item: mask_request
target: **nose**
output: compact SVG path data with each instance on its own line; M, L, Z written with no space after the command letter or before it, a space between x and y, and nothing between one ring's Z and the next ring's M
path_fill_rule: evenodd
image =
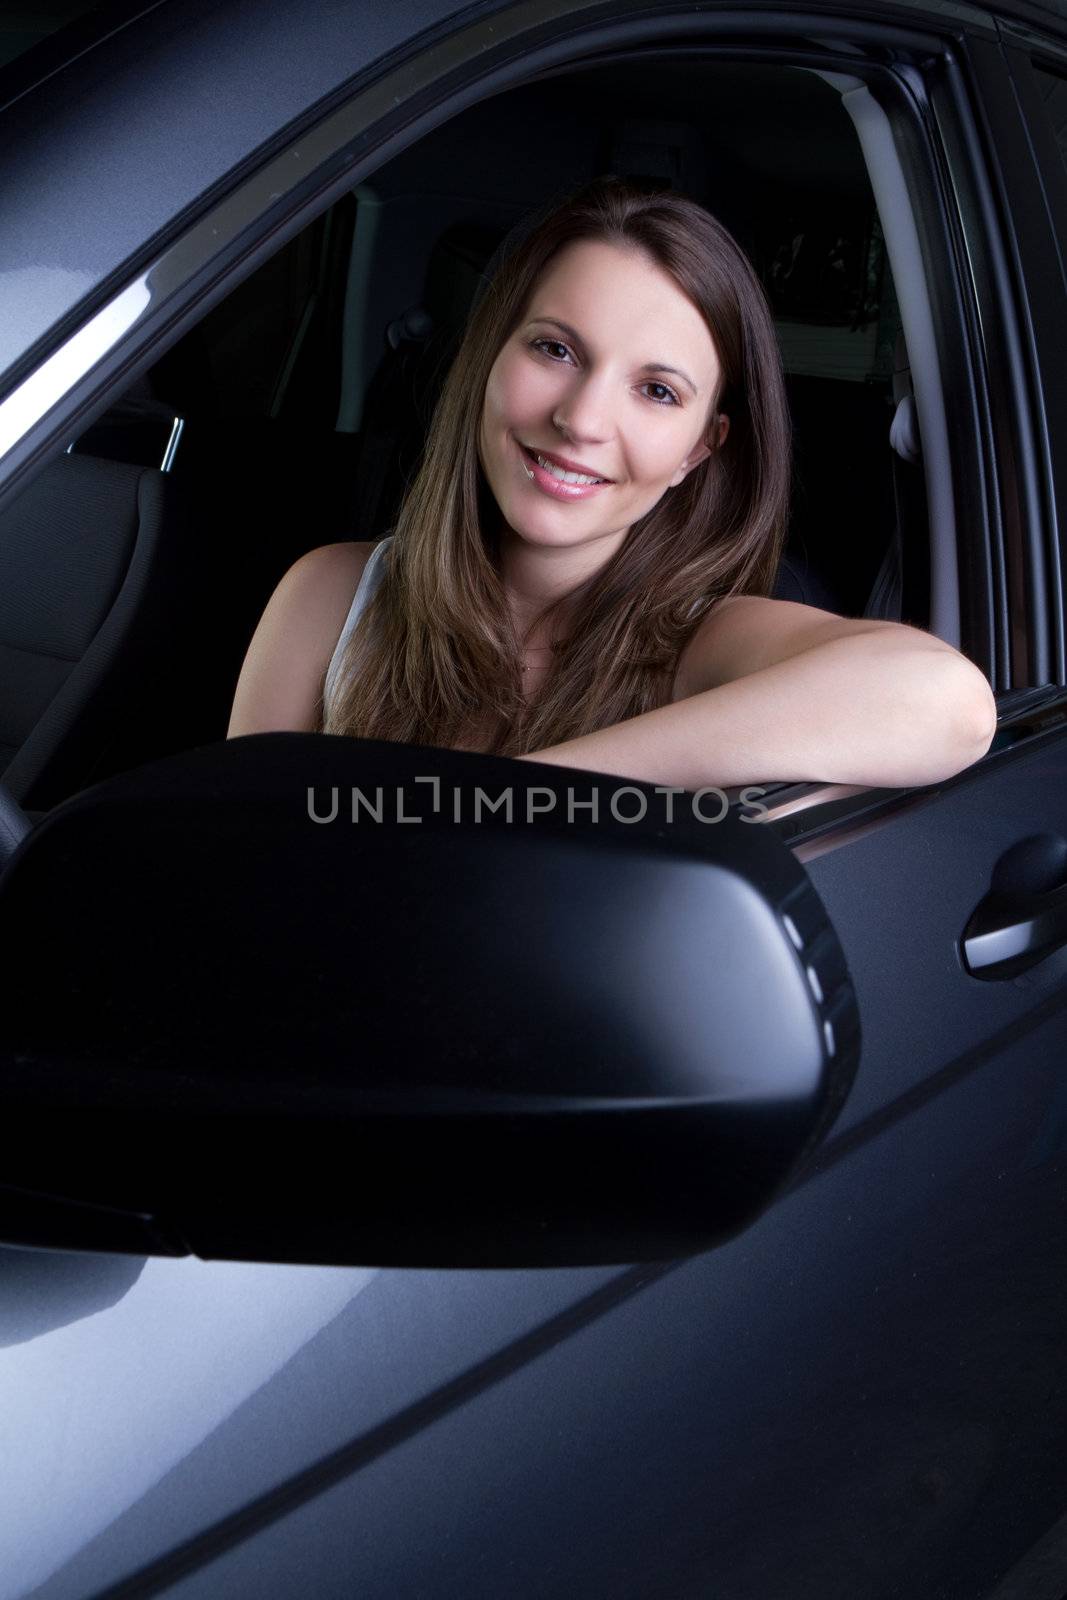
M592 375L586 375L573 382L552 413L553 424L568 438L574 441L594 444L607 442L612 436L613 430L610 401L607 389L606 376L600 380Z

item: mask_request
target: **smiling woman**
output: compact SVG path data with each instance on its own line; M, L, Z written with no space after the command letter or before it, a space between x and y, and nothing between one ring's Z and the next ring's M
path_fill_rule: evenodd
M728 416L710 416L711 402L721 388L722 372L708 324L671 276L640 250L607 241L579 240L563 248L540 279L526 317L505 344L488 375L479 434L479 457L504 522L503 549L507 587L539 600L544 589L535 557L544 548L574 552L566 573L572 587L592 576L620 547L629 530L711 453L709 430L720 449L730 429ZM651 328L662 346L695 370L697 383L666 359L645 359ZM583 516L559 516L552 502L594 501ZM515 474L516 446L524 458L523 471L532 491ZM547 312L565 306L573 322Z
M790 425L777 341L764 292L745 254L725 228L696 202L670 191L649 193L607 176L528 219L475 306L434 415L419 471L401 505L394 533L374 554L353 544L312 550L284 578L250 647L235 699L230 735L283 727L473 749L693 786L791 776L866 782L926 781L977 759L992 697L980 672L941 641L909 627L858 622L768 598L784 540L791 472ZM853 758L853 742L874 726L900 733ZM725 684L750 672L766 679L726 705ZM956 661L953 674L929 673L934 652ZM893 701L900 715L872 720L873 706ZM748 640L757 635L769 647L756 667ZM803 671L786 663L803 652Z

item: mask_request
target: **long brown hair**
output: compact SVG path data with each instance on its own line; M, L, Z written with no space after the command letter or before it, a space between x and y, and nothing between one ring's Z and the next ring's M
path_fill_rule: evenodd
M502 755L521 755L616 723L667 703L679 654L713 600L725 594L770 592L784 543L791 478L791 425L771 312L753 265L724 226L696 202L673 191L646 192L610 174L587 184L547 209L503 259L470 317L431 422L423 458L400 507L382 581L346 646L337 683L321 724L323 732L449 747L481 726L478 747ZM722 369L720 392L711 404L706 439L713 450L631 527L617 551L588 582L541 611L555 645L552 666L536 694L525 700L521 682L522 648L508 606L498 563L498 510L477 456L479 417L490 369L523 316L541 274L560 248L576 240L598 240L641 249L673 278L706 320ZM726 441L714 448L716 413L731 418ZM555 638L566 602L566 637Z

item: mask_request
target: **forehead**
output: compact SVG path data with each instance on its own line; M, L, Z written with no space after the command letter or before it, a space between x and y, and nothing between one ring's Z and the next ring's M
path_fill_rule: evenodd
M615 345L621 340L634 349L648 344L647 359L666 362L686 360L711 372L717 367L714 345L703 315L671 275L639 247L597 240L577 240L563 247L548 263L530 294L526 319L557 316L569 322L594 348L608 339Z

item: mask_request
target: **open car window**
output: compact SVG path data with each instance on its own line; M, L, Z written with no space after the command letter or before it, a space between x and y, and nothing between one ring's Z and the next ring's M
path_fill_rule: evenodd
M794 491L788 539L774 594L853 617L874 616L927 625L929 560L925 479L908 356L885 237L894 220L880 217L855 129L836 88L809 70L749 62L711 63L669 56L653 69L624 62L586 71L578 111L573 76L543 79L476 103L404 150L331 205L189 329L0 515L0 553L12 615L4 644L16 655L2 756L19 799L43 809L91 779L223 735L243 654L267 599L284 572L306 550L338 540L375 540L389 531L419 458L433 406L488 262L513 223L548 193L604 169L678 187L701 201L733 231L756 265L774 313L794 429ZM81 746L68 762L24 753L58 699L69 707L56 736ZM68 568L72 547L82 570L76 597L41 575ZM545 131L534 152L525 133L534 123Z

